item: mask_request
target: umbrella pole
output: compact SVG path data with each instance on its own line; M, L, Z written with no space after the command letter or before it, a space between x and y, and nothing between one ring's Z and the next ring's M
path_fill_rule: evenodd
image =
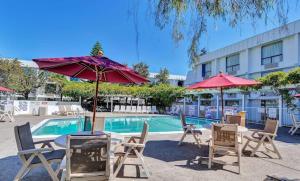
M93 114L92 127L91 134L95 133L94 132L94 127L96 116L97 100L98 95L99 83L99 73L97 67L96 68L96 88L94 100L93 110Z
M221 120L223 124L224 122L224 109L223 96L223 88L222 87L220 88L221 94L221 105L222 117Z

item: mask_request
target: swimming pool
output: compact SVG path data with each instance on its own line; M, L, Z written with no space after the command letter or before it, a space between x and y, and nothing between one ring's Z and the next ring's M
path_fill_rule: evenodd
M179 117L175 116L132 116L128 117L111 117L105 118L105 131L125 134L132 133L137 133L141 132L143 126L143 122L146 121L149 125L149 132L156 133L164 133L181 132L182 130L181 123ZM65 134L70 134L75 133L79 131L83 131L84 118L66 118L62 119L51 119L42 121L39 125L34 126L32 129L32 133L34 137L38 137L57 136ZM205 128L210 126L213 121L207 119L193 118L187 117L186 119L187 123L191 123L195 124L197 128Z

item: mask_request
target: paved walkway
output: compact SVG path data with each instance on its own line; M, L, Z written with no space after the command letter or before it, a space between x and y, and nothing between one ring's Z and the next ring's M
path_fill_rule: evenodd
M196 145L190 143L186 143L181 146L176 146L181 136L180 134L162 134L150 135L144 152L146 164L147 164L151 173L151 177L147 180L183 181L212 180L266 180L267 175L271 175L290 180L300 179L300 135L288 136L286 127L279 130L279 135L276 140L278 148L282 155L283 159L272 159L263 154L258 154L259 157L251 157L243 156L241 161L242 163L242 174L236 174L237 168L229 166L214 165L211 170L207 170L207 164L208 148L207 144L204 144L200 150ZM18 116L15 123L4 122L0 122L0 181L8 181L12 180L21 166L19 159L16 155L17 151L13 131L13 127L18 124L23 124L28 121L33 125L49 117L22 116ZM145 174L131 164L126 166L116 180L144 180ZM31 181L46 181L51 180L44 168L38 168L33 170L22 180ZM203 137L207 139L210 131L205 131ZM191 137L186 139L187 142L192 141Z

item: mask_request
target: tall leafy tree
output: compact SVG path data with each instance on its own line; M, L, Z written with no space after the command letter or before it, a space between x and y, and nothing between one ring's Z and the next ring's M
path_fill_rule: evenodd
M102 46L99 41L96 41L96 42L93 47L90 53L91 56L96 56L103 55L104 54Z
M164 84L168 84L169 82L168 83L169 71L165 68L159 70L161 71L154 77L157 79L157 83Z
M149 66L146 64L142 62L138 63L133 65L133 69L141 75L145 77L148 77L149 75Z
M155 25L162 29L172 27L172 37L176 43L188 38L189 45L188 54L190 58L190 63L192 66L199 61L201 53L200 42L202 36L207 30L207 26L213 21L214 26L220 23L227 22L231 27L235 27L240 24L245 20L251 21L254 26L258 19L264 18L266 23L269 21L268 17L275 16L279 24L284 25L287 21L287 16L289 8L289 0L212 0L150 0L149 7L155 19ZM273 23L274 19L271 20Z

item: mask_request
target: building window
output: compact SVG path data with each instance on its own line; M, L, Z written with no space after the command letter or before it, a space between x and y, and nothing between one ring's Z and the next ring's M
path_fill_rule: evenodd
M282 41L278 42L264 46L262 47L261 52L261 64L264 65L276 63L282 61Z
M236 55L233 55L226 57L226 72L231 73L229 72L234 72L238 71L240 67L239 60L239 54L234 54Z
M205 63L207 64L202 64L202 77L210 77L211 75L211 63Z

